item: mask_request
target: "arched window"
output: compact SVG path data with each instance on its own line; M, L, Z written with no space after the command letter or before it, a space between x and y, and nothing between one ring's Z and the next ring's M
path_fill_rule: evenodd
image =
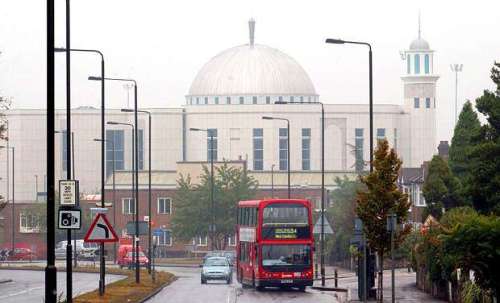
M231 97L228 96L226 99L226 103L229 104L231 104Z
M425 74L429 74L429 55L427 54L425 54L424 58L424 62Z
M417 54L415 55L414 70L415 74L420 74L420 58L419 54Z
M215 97L215 104L219 104L219 97Z
M408 53L407 58L407 74L410 74L411 72L411 57Z

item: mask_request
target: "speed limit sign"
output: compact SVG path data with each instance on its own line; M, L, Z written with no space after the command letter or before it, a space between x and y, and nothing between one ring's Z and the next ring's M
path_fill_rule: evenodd
M76 180L61 180L60 179L59 184L60 206L75 206L77 205L78 197L78 181Z

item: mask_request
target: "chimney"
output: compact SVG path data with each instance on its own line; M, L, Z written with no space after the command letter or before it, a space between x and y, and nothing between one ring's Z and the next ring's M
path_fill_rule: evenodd
M440 143L438 147L438 155L444 159L447 160L449 155L449 146L448 141L440 141Z

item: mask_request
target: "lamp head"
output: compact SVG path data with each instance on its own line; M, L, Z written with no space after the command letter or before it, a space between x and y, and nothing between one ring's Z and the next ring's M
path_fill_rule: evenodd
M113 121L108 121L107 124L110 125L119 125L120 123Z
M346 41L339 39L335 39L329 38L324 42L332 44L344 44L345 42Z
M275 118L267 116L263 116L262 119L265 120L272 120Z
M134 112L134 110L130 109L123 108L122 107L121 112Z
M190 128L190 131L204 131L202 129L198 128Z
M66 49L61 47L56 47L58 48L54 48L54 52L66 52Z
M93 141L100 142L105 140L94 138Z
M89 80L97 81L101 81L102 79L102 77L93 76L89 76L88 79Z

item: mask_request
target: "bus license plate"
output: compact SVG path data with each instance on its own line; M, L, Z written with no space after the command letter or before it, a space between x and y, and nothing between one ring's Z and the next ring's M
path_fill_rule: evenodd
M291 279L283 279L282 281L281 279L281 284L289 284L293 283L293 280Z

